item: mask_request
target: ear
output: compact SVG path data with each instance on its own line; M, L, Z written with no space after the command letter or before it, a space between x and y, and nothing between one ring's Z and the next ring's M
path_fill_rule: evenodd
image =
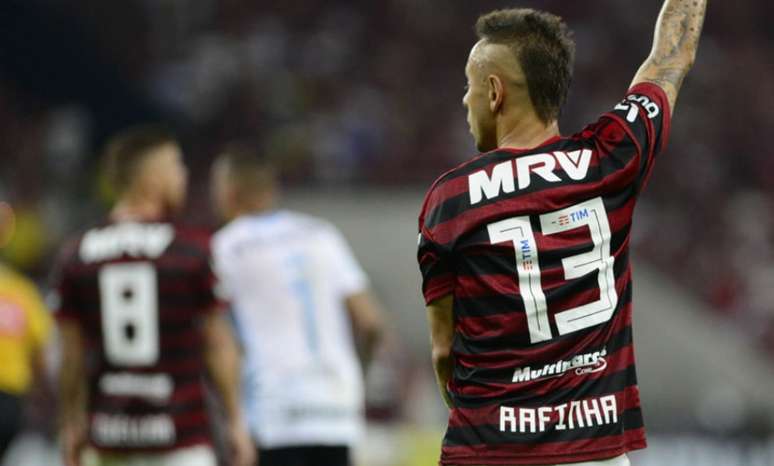
M490 109L493 113L498 113L502 107L505 96L505 87L500 77L496 75L489 75L487 79L489 88L488 93Z

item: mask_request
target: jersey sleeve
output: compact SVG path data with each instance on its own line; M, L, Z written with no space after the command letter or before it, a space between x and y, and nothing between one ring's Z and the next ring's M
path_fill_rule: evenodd
M214 289L215 296L222 301L227 302L232 301L234 296L231 284L233 280L229 278L229 272L228 265L230 261L227 257L226 249L217 235L213 238L211 252L211 267L215 282Z
M454 292L456 277L450 252L433 238L432 233L425 223L429 201L436 186L435 184L426 197L419 219L418 251L417 257L422 278L422 291L426 305Z
M211 239L209 235L205 235L205 238L200 239L201 259L195 278L195 285L198 292L198 301L201 312L205 313L216 312L220 312L228 310L228 298L227 293L223 290L220 275L217 271L211 245Z
M364 291L368 288L368 278L342 234L335 228L331 226L329 233L329 239L332 265L337 281L337 287L341 295L345 298Z
M57 258L53 268L53 272L51 277L50 292L48 299L49 306L57 319L68 319L79 321L83 318L77 288L77 242L73 241L65 245Z
M671 111L666 93L658 86L651 83L642 83L632 87L627 93L624 99L609 112L603 114L599 121L586 129L586 135L592 137L595 141L600 159L599 163L605 177L609 177L613 180L623 177L642 186L647 179L657 156L665 148L670 132Z

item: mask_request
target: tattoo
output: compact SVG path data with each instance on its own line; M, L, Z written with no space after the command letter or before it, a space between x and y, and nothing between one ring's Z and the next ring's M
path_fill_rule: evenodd
M653 49L649 58L643 65L634 82L651 82L660 86L665 90L673 106L683 81L693 62L698 46L706 13L707 0L665 0L657 25Z

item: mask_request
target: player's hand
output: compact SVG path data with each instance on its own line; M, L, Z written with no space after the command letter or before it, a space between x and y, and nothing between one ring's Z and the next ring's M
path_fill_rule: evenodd
M81 462L81 455L86 444L86 437L85 428L74 425L67 425L61 430L60 437L62 452L64 466L80 466Z
M242 421L229 426L229 438L231 446L231 466L257 466L257 459L256 450L248 430Z

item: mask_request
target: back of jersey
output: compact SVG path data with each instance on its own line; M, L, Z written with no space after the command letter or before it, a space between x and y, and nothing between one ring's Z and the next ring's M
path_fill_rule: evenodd
M552 138L534 149L500 149L480 156L447 173L430 189L420 218L419 259L424 278L423 289L427 305L446 296L453 296L455 335L453 344L454 370L448 389L453 401L441 464L564 464L611 458L645 446L645 433L637 385L632 330L632 274L628 256L634 206L668 137L670 117L668 100L662 89L648 83L632 87L623 101L575 136Z
M285 211L261 215L245 216L234 221L216 234L213 244L215 263L226 294L231 302L246 351L246 386L244 393L251 426L262 448L316 444L352 444L360 434L363 399L362 374L357 358L345 305L346 297L366 289L366 279L342 237L331 224L314 218Z
M104 450L165 450L210 442L202 379L204 365L199 318L219 308L213 292L213 275L209 266L208 236L167 223L115 223L92 229L77 239L61 258L58 277L60 301L57 318L73 319L80 324L87 347L87 366L89 389L89 430L91 443Z

